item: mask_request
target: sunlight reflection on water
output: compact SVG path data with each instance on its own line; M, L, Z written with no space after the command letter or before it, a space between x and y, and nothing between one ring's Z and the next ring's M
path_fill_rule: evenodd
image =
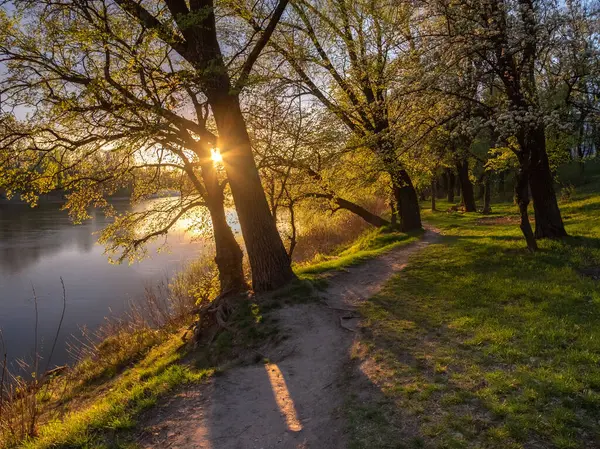
M154 284L170 276L187 262L199 257L207 248L206 235L210 233L206 218L192 215L185 217L167 237L168 249L157 253L159 244L149 244L148 258L133 264L110 265L102 247L97 242L97 232L110 222L100 211L92 211L92 218L80 225L73 225L58 204L42 204L34 210L23 204L0 203L0 323L10 360L31 356L34 346L33 340L35 319L32 288L34 286L39 302L39 334L43 353L49 352L62 307L62 293L60 277L64 279L67 291L67 310L53 364L68 363L69 357L64 345L68 336L79 333L79 325L92 330L101 324L109 313L119 316L126 310L127 302L143 295L145 285ZM129 208L127 201L114 201L115 208L122 212ZM205 223L205 227L186 234L185 230L200 222ZM228 216L234 228L238 228L235 213L231 211Z

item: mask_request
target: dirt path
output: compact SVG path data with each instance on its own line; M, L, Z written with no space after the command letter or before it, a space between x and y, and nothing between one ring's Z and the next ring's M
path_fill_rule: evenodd
M209 384L191 388L172 398L155 412L148 425L151 431L141 444L146 448L217 449L262 449L281 448L346 449L344 423L339 410L345 397L342 372L349 359L349 353L358 319L352 310L360 301L377 293L391 276L405 266L410 255L422 249L438 237L429 230L421 241L391 251L378 258L335 275L329 279L329 287L324 293L325 303L295 305L283 308L277 312L277 320L288 338L266 355L272 363L235 368L216 378Z

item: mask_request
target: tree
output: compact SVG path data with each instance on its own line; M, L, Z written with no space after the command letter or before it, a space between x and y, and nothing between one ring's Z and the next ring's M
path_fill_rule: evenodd
M401 228L406 231L422 228L417 195L407 168L400 158L396 123L402 120L401 110L394 104L402 95L404 86L398 80L413 79L411 71L415 64L410 43L409 11L377 1L351 2L344 0L319 1L297 0L291 3L291 10L282 23L276 36L269 43L287 65L290 72L273 74L314 97L331 112L378 158L391 180L395 200L401 220ZM254 32L260 32L263 28L254 20L249 20ZM273 66L281 70L281 61L274 61ZM403 64L410 64L410 68L403 71ZM240 13L248 17L247 12Z
M348 160L349 153L347 133L336 118L327 110L314 104L307 104L298 96L286 98L283 91L276 84L270 88L254 92L253 98L246 102L248 121L251 131L251 138L274 220L278 219L278 211L282 208L286 208L291 216L296 214L291 210L298 205L309 200L315 200L329 204L332 212L343 209L361 217L364 221L375 227L389 226L390 222L371 212L356 202L364 191L363 187L369 184L369 180L360 176L360 182L354 182L349 173L354 167Z
M545 118L540 102L535 71L542 65L545 45L550 45L556 13L552 4L542 1L525 0L511 1L486 0L482 2L461 1L450 4L441 1L438 5L445 18L447 32L442 39L450 46L452 52L473 58L499 81L506 105L501 116L496 116L496 129L503 138L515 135L517 145L512 147L519 161L516 194L522 217L521 228L531 250L535 249L534 238L558 238L566 235L555 193L546 149ZM528 189L533 197L536 222L535 235L531 229L527 213L529 198Z
M201 161L184 163L188 176L194 164L201 164L211 146L219 146L228 182L234 200L252 271L253 288L258 291L277 288L294 277L289 260L270 213L251 150L250 142L240 104L240 93L247 83L254 64L271 36L287 4L286 0L280 1L272 11L264 31L226 62L218 40L214 4L211 0L186 1L174 0L137 2L132 0L72 1L56 3L48 0L39 2L23 1L17 3L38 21L16 23L11 17L9 32L4 35L3 57L13 67L12 94L20 98L13 103L35 107L45 102L52 111L67 100L70 122L55 122L52 131L59 129L61 142L71 139L65 129L77 120L77 112L92 115L90 126L100 124L110 129L111 121L124 107L128 115L152 114L149 119L143 115L144 129L138 131L172 149L193 147ZM216 205L221 199L209 166L205 163L207 187L216 187L207 204ZM161 74L163 86L170 93L158 98L148 91L156 74ZM175 124L175 132L161 130L164 124L155 117ZM23 88L36 87L37 97L32 102ZM185 91L191 107L187 110L178 103ZM208 127L208 109L211 113L218 137ZM115 65L124 78L123 82L112 74ZM80 21L86 24L85 30L79 31L77 27ZM229 71L235 69L238 75L234 82ZM93 104L76 104L81 97ZM128 78L138 77L133 85L127 84ZM196 112L196 120L189 118L190 110ZM25 84L20 84L19 76L24 76ZM102 137L107 145L113 140ZM24 71L18 66L23 63Z
M148 113L136 102L124 101L119 90L125 85L132 89L137 78L124 76L113 65L110 76L111 84L88 91L76 91L75 84L63 85L63 80L74 75L54 65L52 83L44 84L40 93L36 87L37 77L31 78L26 75L37 67L36 75L50 76L36 65L36 60L30 52L27 64L21 58L13 56L20 69L4 80L5 91L14 94L13 100L19 100L18 90L27 87L27 96L46 95L48 87L54 92L51 100L37 108L26 120L20 122L9 116L2 121L0 160L0 184L10 193L17 191L34 204L38 195L57 189L63 189L67 194L66 206L76 221L86 219L88 206L103 207L109 216L115 213L107 197L122 191L130 191L131 201L134 205L163 192L174 191L179 192L179 198L149 204L141 211L134 211L116 217L115 223L104 231L101 237L110 253L118 253L118 260L134 259L145 253L145 243L164 235L177 223L178 219L198 208L207 208L210 214L222 292L234 292L245 288L241 250L226 220L223 198L224 184L218 180L216 170L210 159L210 150L201 142L197 142L174 122L161 118L160 114ZM146 87L160 105L174 92L165 89L164 80L155 75ZM98 85L102 78L92 78L81 77L80 82ZM66 95L61 91L66 85L70 88ZM116 103L108 99L116 97L122 98Z
M547 137L549 154L551 165L564 162L571 159L577 159L580 166L581 176L584 172L585 159L591 157L597 147L595 139L599 109L597 94L600 90L599 70L600 66L600 54L598 50L598 23L594 18L597 14L599 4L594 2L567 1L557 31L556 44L550 49L551 55L545 76L541 78L541 96L548 109L553 109L559 113L558 120L551 124Z
M473 185L470 179L469 162L468 157L463 157L458 159L457 159L455 163L461 187L462 203L466 212L476 212L476 206Z

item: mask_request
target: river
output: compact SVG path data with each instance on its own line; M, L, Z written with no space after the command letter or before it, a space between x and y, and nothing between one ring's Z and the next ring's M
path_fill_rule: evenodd
M57 346L51 361L53 366L67 363L71 360L66 344L68 339L80 334L82 325L93 332L108 315L119 316L125 312L129 301L141 297L146 286L154 285L183 267L186 262L199 257L206 249L206 243L197 238L193 240L181 227L168 235L169 251L156 252L158 244L150 245L148 258L130 265L125 263L118 265L110 264L102 246L97 243L97 232L110 222L100 211L92 211L93 218L75 226L58 204L44 204L32 209L26 204L0 203L0 325L9 360L12 364L19 359L32 360L35 346L35 317L34 288L38 306L38 348L43 357L48 357L61 315L62 305L62 290L60 278L64 280L67 294L66 311ZM127 202L115 201L114 206L121 211L128 209Z

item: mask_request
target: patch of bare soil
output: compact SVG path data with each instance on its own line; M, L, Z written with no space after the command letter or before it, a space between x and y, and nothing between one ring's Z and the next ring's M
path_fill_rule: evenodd
M332 276L322 302L287 306L274 313L286 337L278 346L265 351L269 363L234 368L215 378L207 385L194 386L179 393L157 408L149 417L139 443L145 448L228 449L312 448L335 449L346 448L345 424L340 411L346 392L344 368L349 360L350 352L359 318L355 308L363 300L377 293L394 273L404 268L410 256L438 238L436 233L428 231L421 241L389 252L380 257Z

